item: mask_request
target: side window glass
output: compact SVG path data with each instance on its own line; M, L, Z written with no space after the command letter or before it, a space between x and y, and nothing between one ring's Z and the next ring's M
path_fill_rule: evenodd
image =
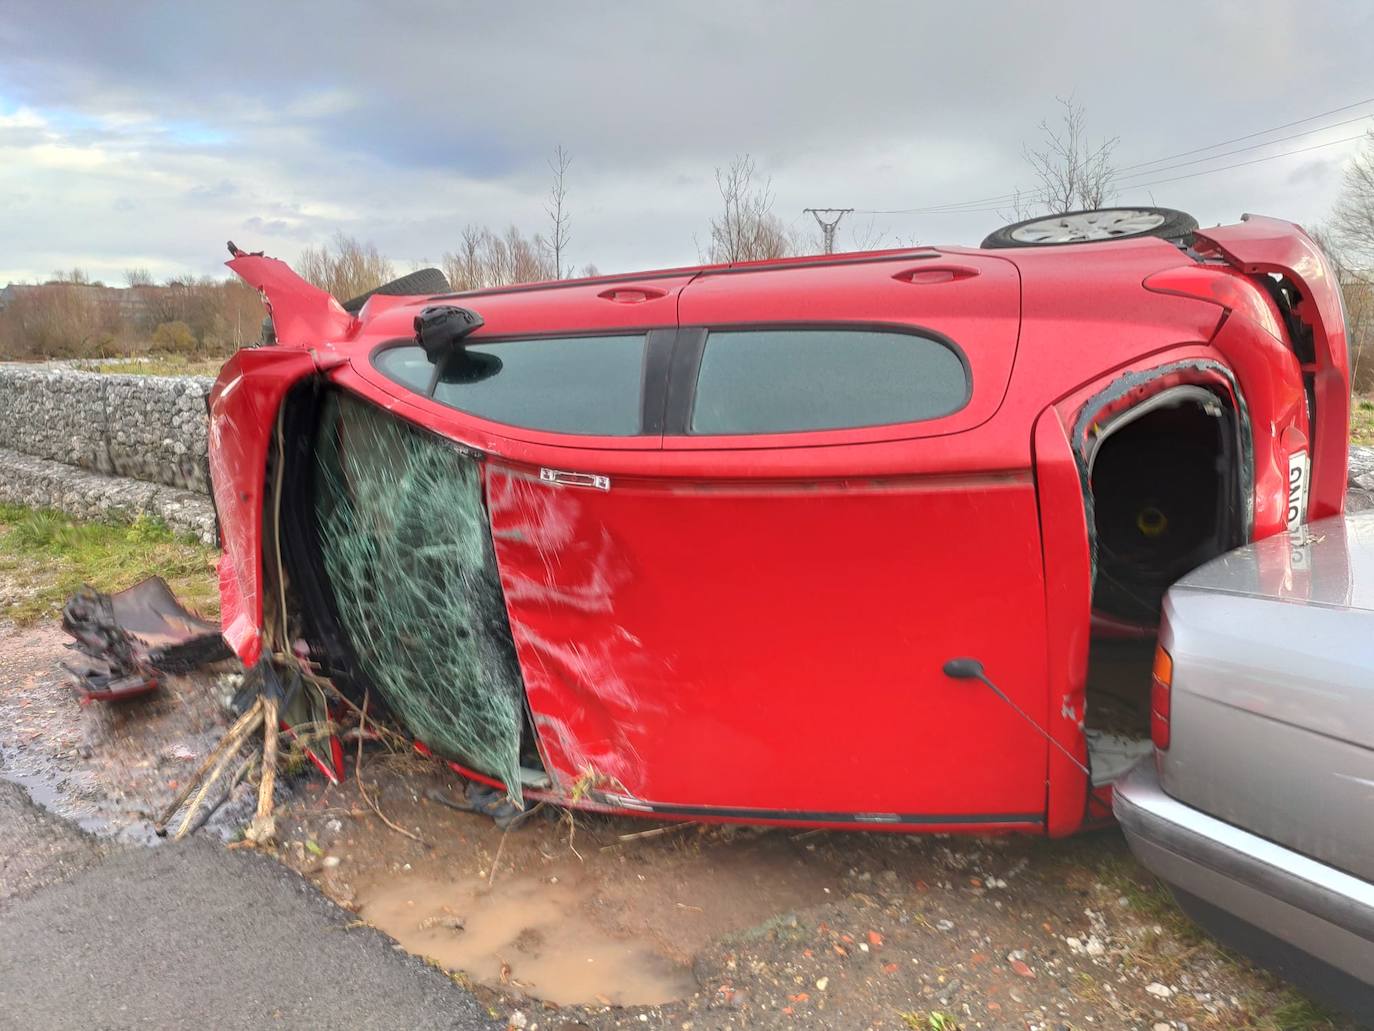
M641 433L642 386L645 338L641 335L546 338L472 343L448 358L438 372L418 345L401 345L381 351L374 359L375 368L390 379L449 407L500 423L546 431L599 436L631 436Z
M862 427L928 420L951 414L966 405L972 388L963 358L952 346L938 339L912 333L882 330L797 328L785 329L712 331L705 342L690 423L693 435L761 434Z

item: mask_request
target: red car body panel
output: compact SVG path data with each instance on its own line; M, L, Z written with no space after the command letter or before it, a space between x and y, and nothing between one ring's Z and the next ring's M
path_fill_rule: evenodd
M268 448L282 398L293 383L319 370L311 353L283 348L239 350L224 366L211 392L209 443L212 484L222 550L218 565L223 635L246 665L256 664L262 653L263 599L263 514Z
M290 385L315 376L487 456L482 469L497 566L547 784L527 797L671 817L921 830L1032 829L1062 835L1094 821L1084 772L986 688L942 674L944 661L976 655L998 687L1070 754L1085 762L1085 681L1092 624L1092 533L1085 519L1084 449L1102 419L1167 386L1200 383L1246 413L1252 455L1250 533L1260 537L1284 528L1291 456L1311 447L1303 372L1314 374L1317 403L1311 505L1341 506L1348 381L1339 300L1323 260L1296 226L1260 219L1204 234L1214 265L1156 238L1003 252L939 249L681 270L481 292L447 300L374 296L355 319L271 259L243 256L230 263L267 296L282 346L242 352L227 365L212 396L212 469L225 553L220 566L226 636L247 663L262 654L264 484L277 412ZM385 377L372 364L379 346L412 337L413 317L428 303L463 303L486 320L474 339L630 331L688 335L702 328L863 325L918 328L953 340L973 371L969 402L951 414L917 423L743 437L646 434L632 437L573 436L499 424L444 406ZM1257 272L1285 274L1302 293L1316 359L1301 367L1273 301L1248 278ZM604 491L540 478L550 470L605 477Z
M1043 747L993 695L937 675L950 640L1004 672L1001 687L1023 706L1044 708L1040 558L1034 488L1028 473L840 481L822 486L759 481L737 484L618 480L608 492L551 489L529 471L492 467L488 497L502 579L530 703L551 776L568 788L589 768L619 785L618 794L654 806L869 815L893 823L965 822L969 814L998 814L1001 822L1038 823L1043 805ZM988 542L985 557L1006 572L976 588L948 592L948 602L913 614L911 596L916 585L958 582L967 572L967 553L942 544L962 532ZM959 726L981 726L979 746L999 761L969 765L965 737L933 729L926 712ZM1008 619L1028 622L1025 635L1001 632ZM966 766L955 783L941 770Z
M1350 389L1349 345L1340 289L1331 268L1319 248L1301 228L1272 218L1248 217L1240 224L1199 231L1199 237L1240 272L1253 275L1276 274L1290 278L1302 294L1296 313L1311 329L1313 340L1312 372L1318 417L1312 456L1311 499L1308 516L1313 520L1342 512L1347 485Z
M312 348L325 341L343 339L356 327L354 320L331 295L301 278L282 261L257 254L239 254L226 264L247 283L259 290L271 318L277 343L282 346Z

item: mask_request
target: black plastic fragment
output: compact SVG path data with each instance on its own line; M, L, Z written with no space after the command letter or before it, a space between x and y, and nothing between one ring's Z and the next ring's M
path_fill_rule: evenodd
M205 620L181 606L162 577L151 577L124 591L109 596L84 585L63 607L62 625L87 660L78 667L66 667L82 700L115 700L142 693L157 686L157 673L181 673L228 658L233 654L221 635L218 624Z

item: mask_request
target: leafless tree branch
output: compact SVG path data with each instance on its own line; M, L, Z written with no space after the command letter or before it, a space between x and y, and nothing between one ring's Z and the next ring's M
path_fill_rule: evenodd
M1088 139L1086 109L1071 97L1057 99L1063 110L1057 125L1043 119L1039 126L1043 142L1037 149L1023 144L1023 155L1039 185L1024 196L1018 190L1013 207L1016 220L1032 216L1038 209L1050 214L1104 207L1115 194L1113 183L1116 177L1113 155L1120 137L1110 137L1093 146Z
M550 222L549 238L543 242L552 260L553 279L561 279L567 270L563 262L563 255L570 238L570 215L566 206L566 173L573 159L561 144L555 147L554 155L548 162L553 178L545 208Z
M795 253L796 245L783 223L772 211L773 199L771 181L766 179L758 186L754 181L756 170L753 159L747 154L736 157L727 169L716 168L715 179L722 203L720 216L711 220L707 260L717 263L729 263L776 258Z

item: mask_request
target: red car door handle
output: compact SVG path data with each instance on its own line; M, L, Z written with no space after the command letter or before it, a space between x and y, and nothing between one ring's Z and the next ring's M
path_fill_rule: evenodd
M647 287L615 287L601 292L597 296L603 299L617 303L625 304L640 303L665 296L665 291L657 288Z
M949 265L947 266L925 266L903 270L894 274L892 278L915 285L930 285L960 281L978 276L980 271L974 267Z

